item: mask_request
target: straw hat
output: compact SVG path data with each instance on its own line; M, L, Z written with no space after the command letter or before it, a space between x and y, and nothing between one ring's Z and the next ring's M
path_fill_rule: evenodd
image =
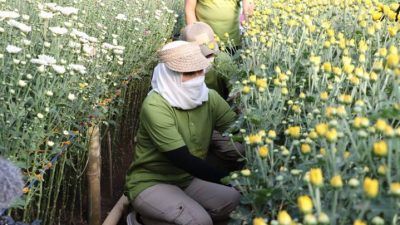
M192 72L202 70L207 68L210 64L208 60L204 56L201 51L199 46L195 44L184 41L175 41L167 44L160 50L158 52L158 56L161 62L166 64L167 67L172 70L178 72Z
M201 22L196 22L194 23L189 25L184 28L181 32L181 39L185 41L192 42L193 42L199 45L204 56L206 56L220 52L217 44L214 38L214 34L213 30L208 24Z

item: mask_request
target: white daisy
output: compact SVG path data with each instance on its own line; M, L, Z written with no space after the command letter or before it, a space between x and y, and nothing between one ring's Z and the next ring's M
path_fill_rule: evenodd
M67 33L68 31L68 29L63 27L49 27L49 30L54 33L58 35L63 35Z
M52 67L55 71L56 73L60 74L64 74L66 70L64 66L60 65L52 65Z
M78 64L70 64L69 67L73 70L78 72L82 74L85 74L86 72L86 67L82 65Z
M38 113L37 116L39 119L43 119L44 117L44 115L40 113Z
M56 59L54 57L46 55L40 55L39 54L38 59L31 59L31 63L37 64L44 65L46 66L51 65L56 63Z
M47 145L50 147L54 146L55 143L52 141L47 141Z
M9 53L14 54L18 53L23 49L13 45L8 45L6 48L6 51Z
M115 17L118 21L119 20L127 21L127 16L123 14L119 14Z
M53 96L53 92L51 91L46 91L45 94L50 97Z
M0 11L0 18L4 19L8 19L9 18L14 19L20 17L20 16L17 12L11 11Z
M72 7L63 7L60 6L56 7L57 11L61 12L64 15L68 16L73 14L77 15L79 10L79 9Z
M42 11L39 13L39 17L43 19L49 19L53 18L54 14L50 12Z
M18 82L18 86L23 87L27 86L27 82L24 80L19 80Z
M76 97L75 95L70 93L70 95L69 93L67 98L69 99L67 100L73 101L77 98Z
M31 31L32 30L31 26L29 26L23 23L21 23L17 21L13 20L10 20L6 23L9 25L16 28L20 29L22 32L27 33Z

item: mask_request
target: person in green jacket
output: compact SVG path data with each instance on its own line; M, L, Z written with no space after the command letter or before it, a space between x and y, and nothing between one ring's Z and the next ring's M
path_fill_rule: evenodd
M140 122L133 162L127 173L125 187L125 194L130 201L137 216L130 217L133 224L160 225L211 225L217 222L226 223L230 214L239 203L240 193L232 187L222 184L221 179L229 174L229 172L210 165L205 159L208 153L211 136L214 129L224 133L235 121L236 116L227 103L216 91L208 89L204 82L205 78L204 70L211 64L202 54L199 45L183 41L175 41L164 46L159 52L160 61L154 70L151 85L152 89L143 102L139 118Z
M227 44L230 39L232 47L236 47L241 45L240 42L239 16L240 14L240 2L242 2L243 13L245 17L252 14L254 7L252 0L185 0L185 12L186 24L189 25L197 21L205 22L210 25L220 40L226 44Z

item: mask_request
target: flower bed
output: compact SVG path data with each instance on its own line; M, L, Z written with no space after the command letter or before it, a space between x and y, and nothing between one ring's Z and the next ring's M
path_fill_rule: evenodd
M234 82L234 93L240 93L241 97L238 103L244 112L238 124L241 128L242 138L247 142L246 169L238 173L231 174L230 180L243 192L242 205L233 216L235 220L232 224L252 223L256 225L269 224L287 225L292 224L398 224L400 213L400 63L399 58L400 44L398 3L386 4L370 0L320 1L277 0L273 1L256 1L257 8L253 16L245 26L244 45L240 55L242 63L244 78Z
M154 61L154 52L169 38L175 22L175 14L171 8L174 2L137 0L133 1L106 0L100 1L24 1L20 0L4 1L0 2L0 71L0 155L9 159L23 170L26 184L23 197L11 207L23 209L20 220L31 221L35 218L43 219L43 224L57 223L60 214L67 218L75 212L74 206L83 201L82 180L87 158L87 126L104 121L118 110L108 106L120 95L130 78L137 77L148 72L148 65Z

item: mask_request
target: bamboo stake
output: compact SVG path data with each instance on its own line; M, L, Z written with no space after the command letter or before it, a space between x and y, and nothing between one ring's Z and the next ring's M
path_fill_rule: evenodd
M124 212L128 207L129 203L129 201L126 196L122 195L121 197L106 218L102 225L117 225L120 219Z
M89 193L89 225L101 225L101 195L100 184L101 166L100 141L99 126L93 126L88 129L90 139L89 148L88 168L87 173Z

